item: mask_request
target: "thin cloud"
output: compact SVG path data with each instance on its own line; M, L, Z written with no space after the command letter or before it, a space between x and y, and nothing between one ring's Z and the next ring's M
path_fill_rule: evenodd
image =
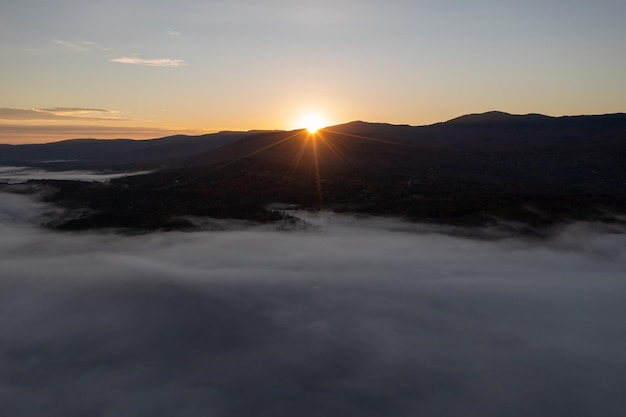
M0 108L0 120L19 120L23 121L38 120L64 120L97 121L125 121L126 119L111 117L94 116L93 114L113 114L113 111L102 109L74 108L30 109Z
M56 107L52 108L41 108L36 110L54 113L65 113L74 114L95 113L114 113L114 111L105 109L93 108L66 107Z
M85 50L92 48L94 45L94 43L89 41L76 42L58 39L53 39L53 42L58 45L64 46L72 49Z
M60 39L53 39L53 42L58 45L69 48L74 50L85 51L91 50L93 49L97 49L105 51L113 48L104 47L94 42L90 41L72 41Z
M143 126L116 126L94 125L69 125L71 124L39 125L0 124L0 134L33 134L38 133L43 134L47 133L54 134L64 133L71 134L75 134L96 133L121 135L126 134L157 134L155 135L180 133L181 129L177 130ZM187 134L201 134L207 132L192 130L183 130Z
M181 129L167 129L145 126L120 126L85 124L76 125L51 123L32 125L9 123L0 123L0 144L12 144L35 143L49 142L73 138L97 138L102 139L125 138L144 139L160 137L178 134L184 134L195 135L208 133L204 131Z
M110 59L109 61L118 63L138 65L156 67L177 67L189 65L185 61L177 59L162 58L160 59L148 59L133 57L122 57Z
M178 37L181 36L181 33L176 31L170 30L168 28L167 32L170 36L174 37Z

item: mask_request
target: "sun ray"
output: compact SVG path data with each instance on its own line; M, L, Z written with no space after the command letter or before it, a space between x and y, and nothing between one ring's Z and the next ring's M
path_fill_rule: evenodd
M352 137L366 140L374 142L384 143L389 144L400 145L404 144L402 142L382 139L368 137L366 136L359 135L336 131L326 128L325 130L329 132L334 134Z
M303 157L306 150L307 145L306 141L302 140L300 143L298 150L291 165L294 169L298 167Z
M312 144L313 148L313 152L315 175L318 197L318 204L321 209L323 205L323 196L320 170L318 154L318 141L313 139Z
M290 165L290 169L286 179L286 184L291 184L294 178L294 175L303 157L307 147L307 142L303 137L299 145L298 149Z
M290 140L294 139L299 133L296 132L276 142L272 143L254 151L244 155L239 158L227 162L216 167L218 169L224 168L229 166L246 158L253 156L262 152L270 149Z
M308 172L312 181L316 196L317 203L310 202L322 208L324 204L324 183L322 175L323 169L329 162L322 161L324 155L336 157L338 161L349 169L354 169L353 165L339 146L342 136L351 137L374 142L401 145L403 142L368 137L354 134L339 132L327 128L313 129L312 125L304 130L300 129L292 132L286 136L243 155L235 159L214 166L214 170L219 170L232 165L242 160L256 155L294 140L298 145L294 150L288 170L284 175L285 184L291 184L299 178L300 173ZM299 167L307 167L303 172ZM308 162L304 163L305 156Z
M324 134L323 132L318 132L319 139L326 145L331 152L347 166L352 169L352 164L336 149L336 145L332 143L332 141L327 138Z

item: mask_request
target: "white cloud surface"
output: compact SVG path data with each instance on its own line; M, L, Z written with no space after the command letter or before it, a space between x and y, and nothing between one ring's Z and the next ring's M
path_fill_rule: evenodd
M581 224L568 227L549 241L536 242L514 239L491 241L453 237L395 221L358 219L325 215L308 215L321 228L307 232L274 232L263 228L223 232L157 233L140 236L122 236L110 233L58 234L32 226L49 208L22 196L0 194L0 414L15 416L121 415L234 416L257 415L288 416L442 416L557 416L620 416L626 404L621 388L626 384L626 279L626 235Z

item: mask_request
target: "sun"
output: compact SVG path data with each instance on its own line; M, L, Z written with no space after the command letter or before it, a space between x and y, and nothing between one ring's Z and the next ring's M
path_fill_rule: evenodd
M302 116L299 118L297 124L299 128L305 128L310 134L314 134L320 129L328 125L328 121L323 115L314 113L310 113Z

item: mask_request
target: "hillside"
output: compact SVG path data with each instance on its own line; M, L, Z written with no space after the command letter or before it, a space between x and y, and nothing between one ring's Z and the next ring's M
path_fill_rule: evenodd
M141 140L119 139L115 140L77 139L41 144L13 145L0 145L0 166L26 166L45 167L49 169L90 169L97 168L115 170L123 170L134 169L138 167L155 167L220 147L237 141L255 132L220 132L218 133L196 136L178 135L147 140Z
M186 216L201 216L268 221L284 218L284 214L265 209L267 205L277 202L292 204L304 208L399 216L412 220L471 226L508 222L520 223L530 228L543 227L574 220L618 221L614 214L626 214L626 114L553 118L540 115L513 115L497 112L465 116L431 126L414 126L356 122L324 128L313 136L304 130L218 134L212 137L210 150L198 144L199 138L168 138L152 141L152 148L126 149L127 142L115 143L118 161L137 161L152 154L164 168L150 174L118 179L106 184L40 181L58 190L48 196L50 201L71 209L90 209L79 216L54 223L54 227L69 229L120 227L144 229L192 227ZM55 146L90 146L94 143L70 142ZM89 167L92 160L82 157L80 166ZM94 167L106 160L107 156L95 160ZM61 152L53 156L63 159L69 155Z

